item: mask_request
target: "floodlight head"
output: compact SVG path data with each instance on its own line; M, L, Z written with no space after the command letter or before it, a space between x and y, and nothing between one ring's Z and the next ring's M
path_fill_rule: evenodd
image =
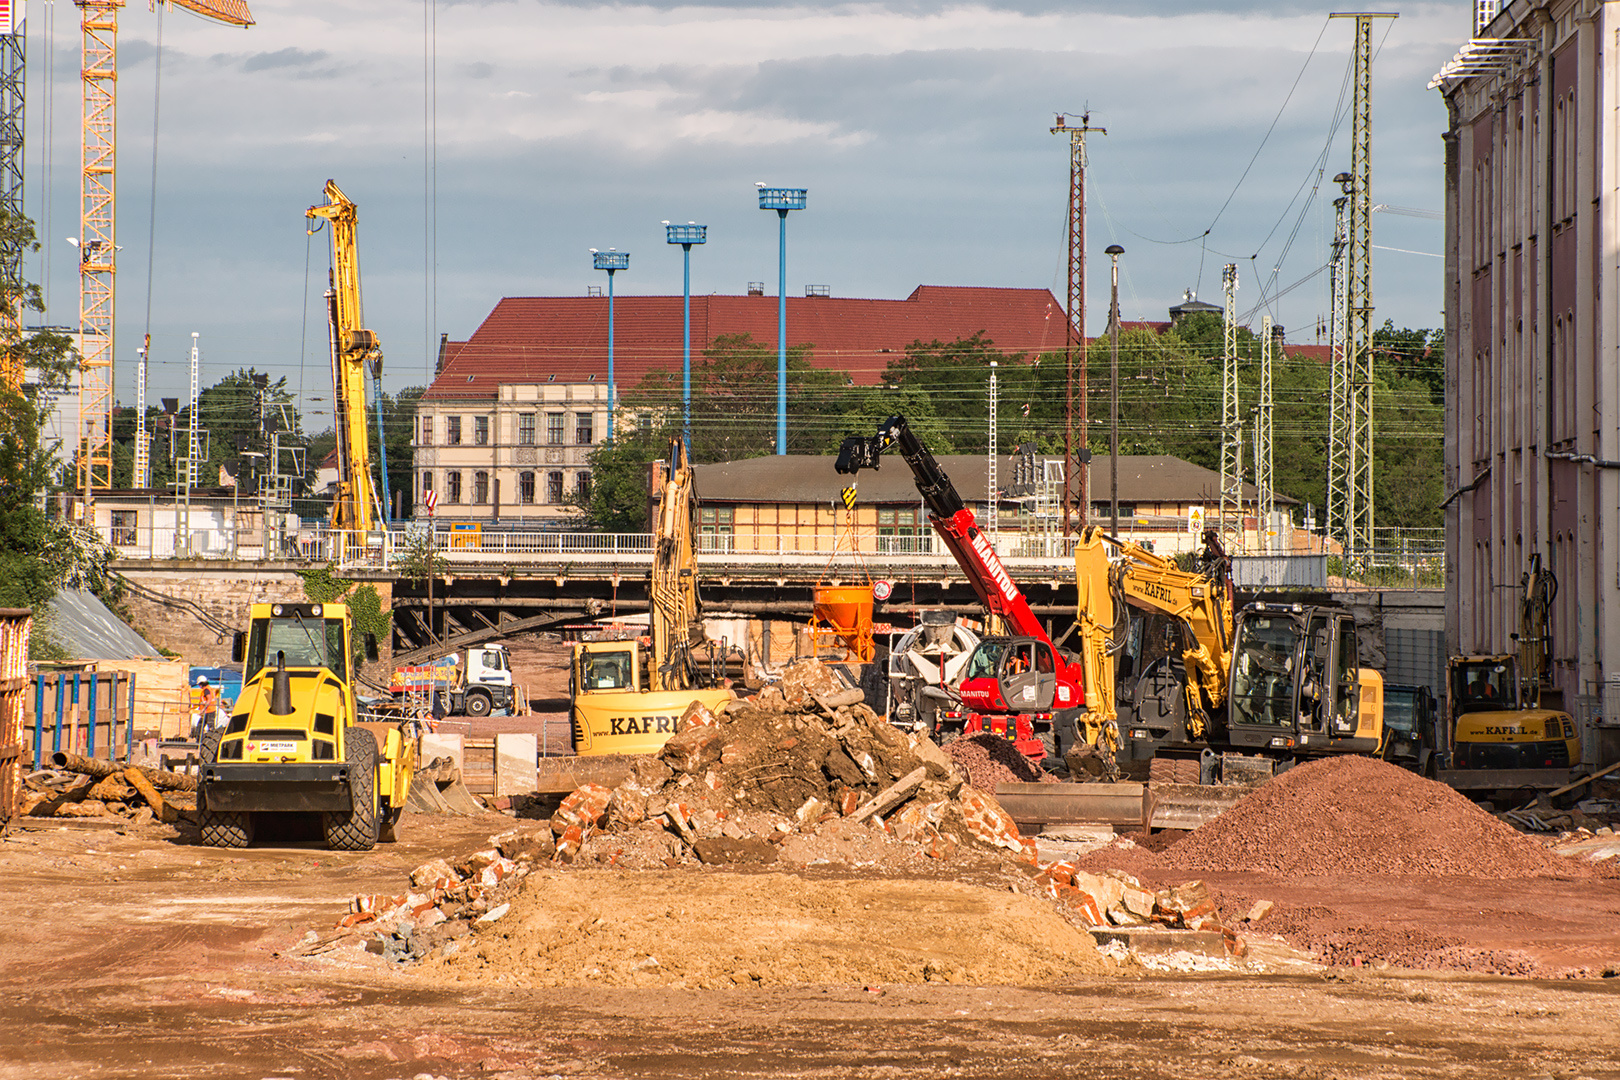
M594 269L607 271L628 270L630 252L618 252L612 249L605 251L600 251L592 249L594 253L593 258Z
M766 186L764 182L756 182L756 188L763 188Z
M772 188L760 186L758 191L759 209L782 211L801 210L806 208L807 188Z
M1114 244L1109 246L1105 249L1105 253L1111 256L1117 256L1124 253L1124 248L1120 245Z
M673 225L666 223L666 242L670 244L690 245L706 243L706 226L690 222L685 225Z
M671 224L669 220L666 219L661 222L664 226L668 226Z
M76 237L69 237L65 238L68 243L76 248L80 247L80 240Z
M593 255L597 253L598 249L594 248L590 248L589 251Z

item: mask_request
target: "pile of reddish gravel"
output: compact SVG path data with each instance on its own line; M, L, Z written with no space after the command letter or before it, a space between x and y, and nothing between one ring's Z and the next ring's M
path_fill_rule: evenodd
M958 738L943 746L944 750L973 787L993 795L998 783L1044 783L1057 781L1019 751L1010 740L986 733Z
M1587 871L1552 853L1486 813L1452 789L1376 759L1346 755L1298 766L1262 786L1217 818L1199 828L1159 856L1166 870L1259 872L1293 876L1376 875L1464 876L1489 879L1586 876Z

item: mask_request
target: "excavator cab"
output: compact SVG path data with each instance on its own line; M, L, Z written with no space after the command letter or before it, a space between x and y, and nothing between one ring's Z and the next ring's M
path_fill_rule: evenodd
M1230 677L1229 726L1232 745L1308 754L1317 749L1373 751L1378 743L1382 717L1381 677L1359 667L1359 649L1354 617L1348 612L1329 608L1256 603L1239 615Z

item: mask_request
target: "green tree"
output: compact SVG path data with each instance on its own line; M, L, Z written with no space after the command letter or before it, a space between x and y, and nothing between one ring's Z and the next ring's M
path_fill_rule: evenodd
M19 326L0 319L0 345L9 364L28 375L18 386L0 378L0 607L36 608L50 598L71 573L79 545L68 528L47 516L43 496L56 469L55 448L41 445L46 410L46 394L65 389L76 358L69 337L48 331L23 332ZM21 254L38 250L32 222L0 211L0 249L21 263ZM8 310L44 311L38 287L21 281L8 281L0 274L0 302Z
M606 532L640 532L649 529L648 514L650 471L651 463L667 455L671 439L680 435L677 413L675 421L644 428L633 428L616 432L614 438L596 445L589 458L592 482L586 495L571 495L571 501L591 527Z
M382 609L380 597L374 585L362 585L338 575L332 562L322 566L296 572L302 580L304 593L311 602L321 604L342 602L347 605L354 637L351 669L358 674L366 662L364 643L366 634L371 634L379 644L388 641L392 623L392 613Z

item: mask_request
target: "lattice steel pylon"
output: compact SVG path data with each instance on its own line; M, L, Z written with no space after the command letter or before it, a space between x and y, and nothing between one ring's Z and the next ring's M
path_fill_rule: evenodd
M9 18L0 24L0 206L15 223L24 217L23 194L24 158L24 107L26 64L26 37L23 22L13 13L8 13ZM0 251L0 279L3 283L6 303L0 305L0 318L3 322L3 340L0 344L0 384L15 391L25 380L24 363L15 348L21 337L22 248L12 243Z
M1257 491L1257 540L1260 551L1267 554L1280 549L1281 536L1279 532L1274 545L1271 533L1275 508L1273 465L1273 337L1272 320L1269 314L1262 317L1260 356L1260 398L1256 418L1256 439L1253 452L1255 484Z
M1058 114L1050 133L1067 134L1070 140L1070 189L1068 209L1068 289L1065 308L1068 325L1065 344L1066 377L1065 386L1065 443L1063 532L1071 536L1075 528L1071 520L1078 505L1078 528L1082 529L1088 524L1089 510L1088 472L1077 451L1086 447L1088 438L1087 365L1083 354L1079 370L1079 447L1075 443L1075 383L1074 350L1085 345L1085 176L1086 164L1085 136L1092 132L1106 134L1105 128L1089 126L1089 112L1084 112L1079 127L1068 127L1066 114Z
M1346 262L1346 344L1350 422L1345 513L1345 559L1350 562L1364 556L1372 550L1375 511L1374 490L1374 363L1372 341L1371 232L1371 33L1372 19L1397 15L1367 13L1331 16L1355 18L1351 159Z
M1242 545L1242 426L1239 395L1235 297L1238 286L1237 264L1225 264L1222 275L1224 298L1222 378L1223 396L1221 459L1221 476L1220 529L1231 550Z
M1331 309L1329 319L1329 340L1331 357L1327 492L1325 508L1325 537L1347 543L1345 532L1349 494L1349 473L1351 424L1350 373L1345 335L1346 329L1345 305L1347 280L1345 257L1347 245L1346 225L1347 195L1335 200L1335 227L1330 268Z
M125 0L73 0L81 12L82 64L81 225L77 240L81 269L80 298L80 379L77 484L89 500L91 491L112 485L112 418L115 385L116 213L116 127L118 14ZM216 21L244 28L255 23L244 0L161 0Z

